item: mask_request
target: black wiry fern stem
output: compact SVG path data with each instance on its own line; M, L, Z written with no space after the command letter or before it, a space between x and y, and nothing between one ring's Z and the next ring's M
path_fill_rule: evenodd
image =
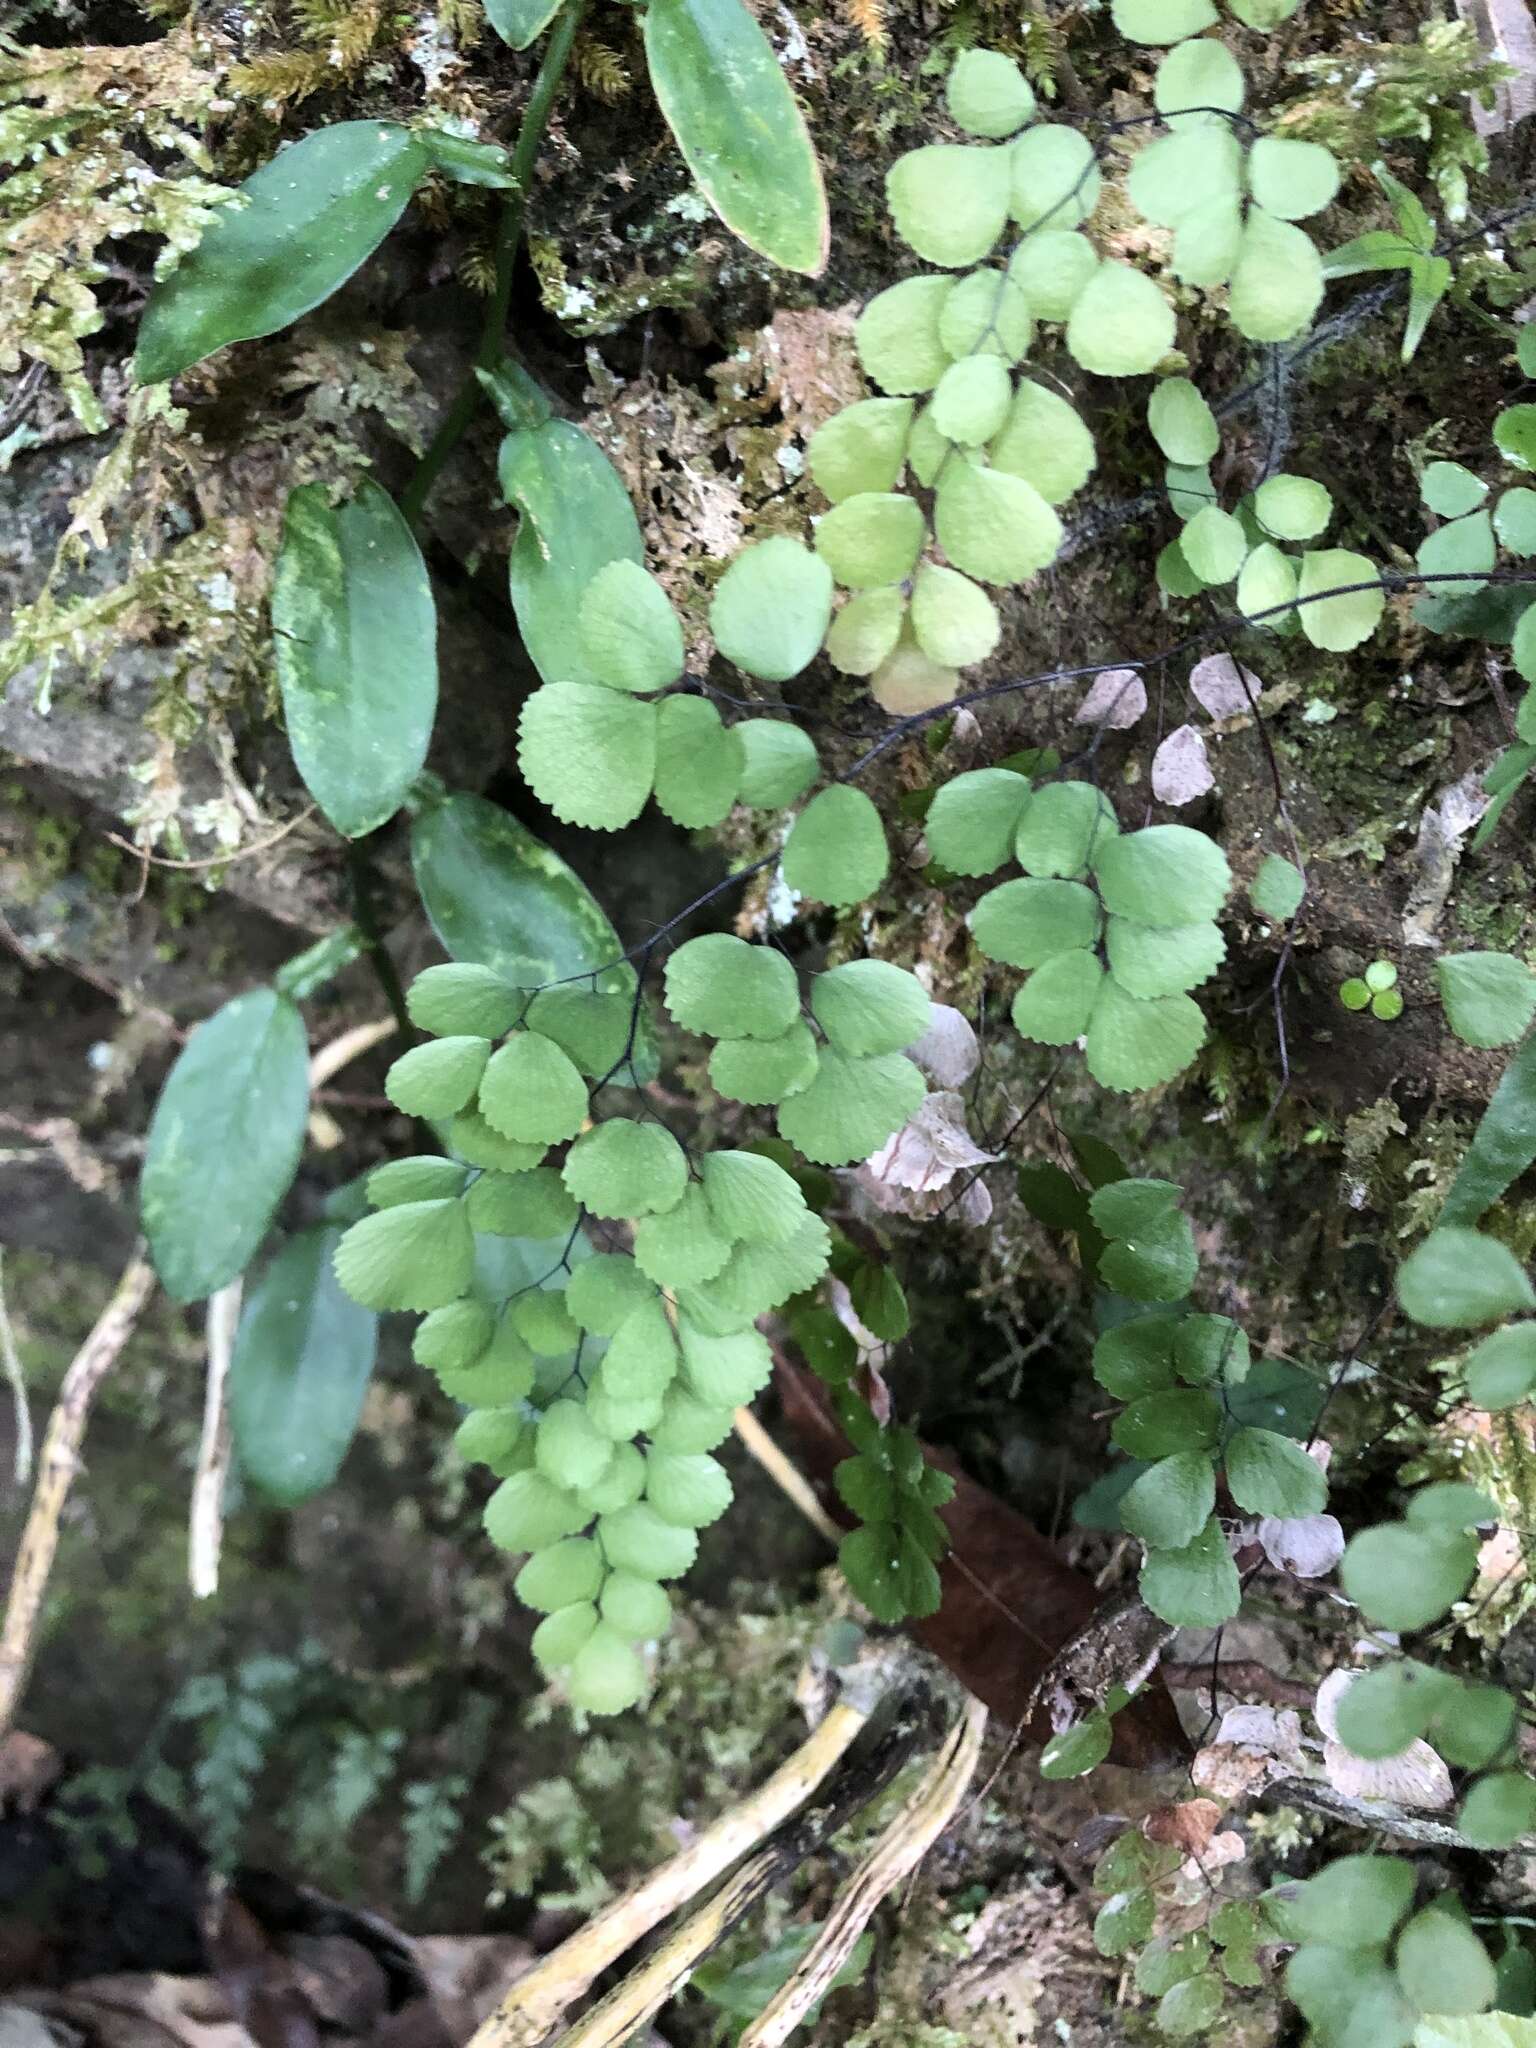
M425 501L446 462L469 425L481 401L482 391L474 370L495 368L502 354L510 306L516 258L523 237L527 196L537 156L588 0L568 0L553 27L523 115L510 164L510 173L516 182L505 196L497 236L494 281L473 366L399 501L401 513L413 528L417 527Z

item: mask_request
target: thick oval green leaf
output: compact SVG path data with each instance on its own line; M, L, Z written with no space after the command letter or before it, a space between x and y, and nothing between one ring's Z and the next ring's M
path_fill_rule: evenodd
M510 190L517 182L510 169L508 150L498 144L482 142L447 129L423 129L416 132L426 153L428 167L454 182L495 190Z
M1473 1328L1492 1323L1513 1312L1536 1308L1536 1295L1519 1261L1505 1244L1468 1228L1441 1225L1410 1255L1398 1273L1397 1291L1401 1304L1412 1320L1430 1328Z
M289 494L272 594L274 649L293 758L307 787L331 823L347 838L367 834L393 815L424 763L435 716L438 688L435 611L427 572L410 529L385 491L365 478L350 502L332 508L324 485L307 484Z
M495 31L512 49L521 50L528 48L546 29L560 10L563 0L484 0L485 16Z
M544 681L603 683L587 658L582 631L585 595L597 573L620 558L643 566L644 547L633 508L618 474L594 442L570 422L551 418L538 427L510 432L502 442L498 472L504 497L523 515L509 561L510 596L524 644Z
M263 1494L286 1506L296 1506L323 1490L337 1474L354 1435L376 1354L377 1315L353 1302L336 1281L332 1261L340 1230L328 1226L302 1232L285 1245L246 1298L227 1385L233 1441L242 1471Z
M1496 952L1471 952L1441 957L1436 963L1437 978L1448 1022L1464 1043L1486 1049L1512 1043L1521 1038L1536 1014L1536 975L1514 956Z
M325 127L283 150L241 185L238 200L220 211L195 249L154 288L140 324L134 370L143 385L172 378L227 343L277 333L326 299L365 261L402 215L429 158L419 137L399 124L367 120Z
M1049 1781L1072 1779L1087 1774L1106 1758L1112 1745L1113 1733L1110 1717L1101 1711L1050 1737L1041 1751L1039 1769L1041 1777Z
M803 118L770 43L740 0L651 0L644 17L644 39L651 80L664 115L702 192L729 228L750 247L785 269L815 276L825 267L829 241L827 206L820 168Z
M166 1079L151 1122L140 1188L141 1217L157 1272L171 1297L184 1303L202 1299L235 1278L249 1264L293 1178L302 1148L308 1110L308 1047L303 1022L293 1003L265 987L234 999L194 1030Z
M1439 1219L1444 1225L1467 1225L1475 1222L1536 1160L1536 1039L1534 1035L1515 1053L1479 1123Z
M418 816L412 826L412 859L418 891L440 941L454 959L489 966L514 985L525 989L605 968L597 978L598 993L613 994L632 986L632 970L620 962L621 945L604 911L567 863L503 809L477 796L456 794Z

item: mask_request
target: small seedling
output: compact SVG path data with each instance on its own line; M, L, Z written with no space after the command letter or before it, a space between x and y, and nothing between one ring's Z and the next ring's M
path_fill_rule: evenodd
M1349 978L1339 988L1339 998L1344 1007L1352 1011L1368 1011L1380 1021L1392 1021L1402 1014L1404 1007L1403 998L1397 987L1398 969L1389 962L1378 960L1368 965L1363 976Z

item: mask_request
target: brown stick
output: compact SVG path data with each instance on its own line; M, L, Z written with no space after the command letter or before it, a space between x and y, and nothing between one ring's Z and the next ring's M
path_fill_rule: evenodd
M316 805L310 804L271 835L237 848L225 850L213 855L191 859L174 859L153 854L145 847L110 830L103 835L110 843L152 867L172 870L193 871L228 866L269 850L315 813Z
M0 1736L11 1726L35 1656L37 1627L58 1543L60 1516L79 1464L79 1452L94 1395L126 1344L156 1281L141 1242L135 1249L110 1300L67 1371L45 1433L31 1507L18 1552L0 1632Z
M1254 1695L1278 1706L1311 1709L1316 1691L1316 1687L1283 1678L1256 1659L1224 1660L1214 1667L1210 1662L1179 1663L1164 1661L1159 1668L1165 1684L1176 1690L1209 1691L1214 1678L1218 1688L1235 1696Z

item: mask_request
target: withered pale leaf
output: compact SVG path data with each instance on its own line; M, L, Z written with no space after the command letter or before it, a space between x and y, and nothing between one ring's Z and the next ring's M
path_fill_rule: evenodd
M1211 718L1218 721L1251 712L1264 685L1252 671L1240 666L1229 654L1220 653L1203 658L1191 671L1189 685L1191 693Z
M1162 741L1155 752L1151 773L1153 793L1160 802L1177 807L1193 802L1215 786L1203 737L1193 725L1186 724L1177 728Z
M1257 1538L1271 1564L1299 1577L1314 1578L1325 1576L1335 1568L1343 1554L1345 1539L1341 1526L1333 1515L1322 1513L1294 1519L1264 1518L1257 1523Z
M931 1006L929 1026L923 1036L905 1048L906 1053L939 1090L957 1090L971 1077L979 1064L980 1050L976 1033L964 1014L951 1006L936 1003Z
M1144 682L1136 671L1122 668L1103 671L1094 678L1088 692L1074 713L1074 722L1104 727L1111 730L1124 730L1133 727L1146 712L1147 694Z
M875 1182L921 1192L932 1192L946 1187L956 1174L994 1162L997 1157L977 1146L966 1125L964 1099L952 1090L931 1091L910 1120L859 1169Z

